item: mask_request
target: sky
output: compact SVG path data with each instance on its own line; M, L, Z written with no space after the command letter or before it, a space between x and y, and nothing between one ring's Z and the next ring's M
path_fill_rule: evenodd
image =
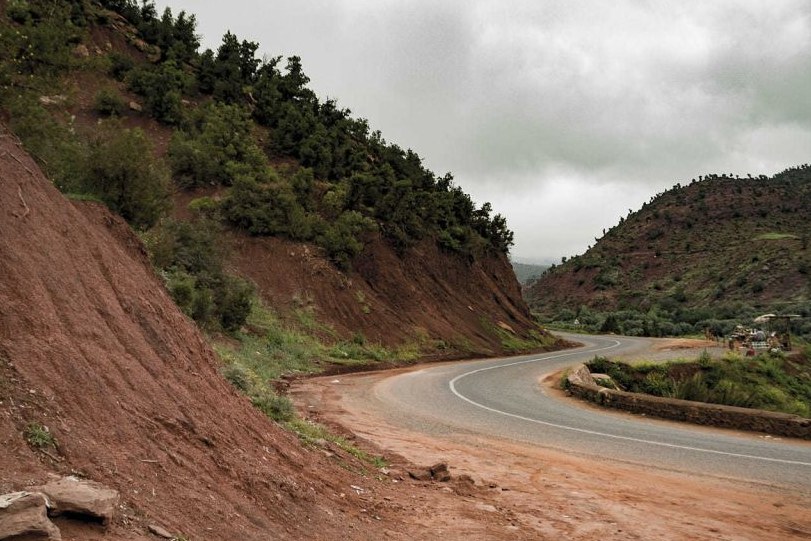
M476 203L492 202L494 212L504 214L516 238L510 255L517 261L543 263L583 253L602 233L659 192L707 173L771 175L793 165L811 162L811 1L795 0L457 0L157 0L156 6L194 14L204 47L216 50L225 31L259 44L259 56L299 55L314 92L363 118L388 141L414 150L437 176L449 172Z

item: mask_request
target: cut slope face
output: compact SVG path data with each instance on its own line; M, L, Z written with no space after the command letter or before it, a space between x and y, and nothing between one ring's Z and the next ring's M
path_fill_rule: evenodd
M401 257L379 238L368 244L355 263L355 271L342 273L322 257L314 247L277 239L264 239L235 236L233 240L233 261L241 273L257 284L262 295L276 308L294 307L298 303L309 303L317 312L317 317L347 339L360 332L367 340L391 346L420 341L423 350L436 352L440 355L492 355L504 352L498 334L492 330L498 325L512 329L516 335L523 336L536 328L505 256L489 256L473 263L443 252L431 241L422 242Z
M0 491L11 491L43 480L47 473L78 473L121 491L123 508L111 531L114 538L139 539L147 524L157 523L178 534L197 539L340 538L352 523L353 538L374 538L347 517L348 501L339 494L350 483L347 472L335 469L314 454L301 449L295 438L261 415L218 374L216 359L195 326L178 311L149 267L140 243L125 224L98 205L81 204L81 212L56 191L9 134L0 135L0 449ZM25 442L24 432L31 422L47 426L58 446L39 452Z

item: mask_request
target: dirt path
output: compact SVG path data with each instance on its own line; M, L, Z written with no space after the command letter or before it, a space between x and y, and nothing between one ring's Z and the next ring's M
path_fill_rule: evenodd
M705 478L610 461L569 455L560 451L462 433L449 433L437 438L387 423L375 410L373 395L377 383L393 374L389 372L315 379L297 383L292 394L299 410L325 423L341 426L388 457L425 466L446 460L454 476L465 474L473 477L479 489L461 496L437 483L425 488L406 483L401 487L402 500L414 503L399 520L413 525L420 531L433 525L444 539L568 539L592 540L659 539L768 540L811 539L811 495L729 480Z

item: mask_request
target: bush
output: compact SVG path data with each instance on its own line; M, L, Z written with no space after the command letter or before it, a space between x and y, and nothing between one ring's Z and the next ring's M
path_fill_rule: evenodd
M170 206L170 181L167 169L162 162L154 157L151 143L140 129L124 129L119 123L104 123L98 137L90 144L86 176L83 183L84 191L97 196L136 228L147 228L155 224Z
M112 77L119 81L124 81L126 77L135 66L135 61L130 56L116 52L112 52L109 56L109 72Z
M241 278L226 274L223 268L225 253L219 239L217 223L202 219L192 223L167 219L143 237L154 265L161 270L170 294L182 311L202 326L232 332L237 330L243 325L251 310L254 288L250 283Z
M266 388L262 393L250 397L252 404L272 419L281 422L291 421L294 417L294 409L292 403L287 397L278 395Z
M232 185L237 177L242 176L262 180L271 180L272 174L267 171L267 162L262 152L252 138L250 117L247 111L237 105L211 104L197 109L180 130L175 132L170 142L168 153L173 175L178 183L184 187L193 187L206 185Z
M330 258L339 268L348 269L351 265L351 260L362 252L364 244L361 238L364 233L375 231L377 227L375 222L355 211L345 211L334 223L327 227L326 231L318 238L318 244L324 248Z
M47 426L34 422L27 425L24 433L26 441L32 446L41 449L48 447L57 447L57 441Z
M182 96L192 84L191 78L173 61L168 61L156 66L138 67L130 71L127 76L128 84L131 90L143 96L147 111L156 119L164 123L172 125L179 124L183 117Z
M242 326L251 310L251 306L254 290L250 283L240 278L225 275L221 279L219 285L215 291L215 301L217 314L220 326L224 331L235 331Z
M108 116L121 116L126 110L127 106L122 97L115 91L108 88L104 88L97 93L95 99L94 108L99 115Z

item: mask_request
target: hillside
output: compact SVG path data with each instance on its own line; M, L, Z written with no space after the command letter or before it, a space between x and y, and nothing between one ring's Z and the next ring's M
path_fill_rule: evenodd
M811 228L811 167L792 168L769 178L735 178L714 175L662 192L607 232L588 251L548 270L526 293L531 307L545 319L571 322L577 317L582 324L604 323L607 314L613 314L613 322L630 321L622 331L638 334L680 334L710 329L718 334L728 333L734 324L768 312L811 315L811 249L809 243ZM796 332L811 333L807 320L797 324Z
M226 33L218 50L200 51L194 16L128 0L76 0L64 3L35 0L3 3L2 110L10 126L59 189L75 198L100 200L139 231L168 290L184 312L210 332L235 332L242 327L252 304L263 301L288 325L301 327L302 311L306 312L305 330L333 343L351 340L392 348L407 347L436 358L497 354L548 345L551 341L536 328L507 258L513 234L487 202L478 208L448 173L441 177L426 169L417 153L391 143L332 100L321 101L307 86L308 80L299 57L256 59L257 44Z
M82 475L113 487L122 494L122 507L111 534L117 539L142 539L147 525L154 522L194 539L314 538L307 523L288 519L292 516L305 516L322 525L325 538L335 538L328 533L345 531L347 516L328 509L354 511L338 494L356 480L343 470L329 465L322 454L302 450L295 437L267 419L220 376L217 359L196 327L177 309L152 270L140 244L127 225L98 204L77 203L75 207L53 188L6 131L0 138L2 173L0 184L0 382L0 494L43 480L48 472ZM47 427L58 447L43 452L25 442L26 429L35 423ZM92 529L73 538L89 539ZM358 522L359 539L365 526Z

